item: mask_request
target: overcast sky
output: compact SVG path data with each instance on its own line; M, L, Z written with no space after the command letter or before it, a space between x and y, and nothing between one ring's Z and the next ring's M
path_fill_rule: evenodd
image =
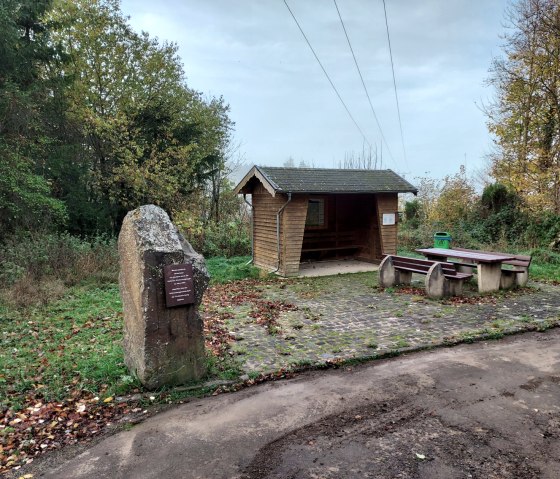
M489 100L494 92L484 84L493 55L499 55L506 0L386 0L406 155L405 161L401 141L385 25L382 0L337 0L338 5L388 146L384 144L370 108L332 0L287 0L328 73L369 142L383 149L383 166L403 174L410 180L420 176L440 177L457 172L464 163L470 173L482 167L492 145L479 104ZM215 96L223 95L231 107L231 118L236 123L235 136L246 163L280 167L289 157L319 167L336 167L346 154L362 152L364 140L337 97L282 0L122 0L122 8L134 28L177 43L190 87Z

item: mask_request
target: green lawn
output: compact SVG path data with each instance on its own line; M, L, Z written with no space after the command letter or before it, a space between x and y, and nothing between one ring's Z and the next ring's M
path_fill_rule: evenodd
M220 257L210 258L206 260L207 268L211 278L211 283L224 283L230 281L251 278L257 278L261 275L259 269L248 263L252 259L248 256L246 257L240 257L228 258Z
M5 304L0 306L0 408L20 408L37 397L49 401L60 401L80 391L102 397L107 397L125 393L139 387L137 380L130 376L123 361L122 338L123 331L120 295L116 284L101 285L81 285L69 289L63 298L40 307L18 309ZM247 264L249 257L233 258L211 258L207 262L212 284L247 278L259 277L259 269Z
M65 297L44 307L24 310L16 310L5 307L0 312L0 326L2 330L0 356L0 407L19 408L36 396L48 401L59 401L78 391L90 392L94 395L108 396L125 392L139 384L129 375L123 362L122 339L122 318L120 298L116 284L103 287L77 287L70 289Z

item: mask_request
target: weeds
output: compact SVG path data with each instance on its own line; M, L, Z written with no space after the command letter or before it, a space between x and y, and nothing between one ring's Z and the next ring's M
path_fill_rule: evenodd
M118 275L118 258L115 239L105 236L99 236L86 241L67 234L44 234L42 235L22 235L7 241L0 247L0 284L3 300L18 307L45 305L63 296L69 288L80 284L98 286L115 283Z

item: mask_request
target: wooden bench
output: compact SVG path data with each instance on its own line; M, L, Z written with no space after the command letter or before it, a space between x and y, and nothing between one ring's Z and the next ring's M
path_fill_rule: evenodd
M419 259L393 255L387 255L380 264L379 271L380 285L384 287L389 287L398 284L410 284L413 273L426 275L425 285L427 296L434 298L441 298L445 296L462 295L462 288L464 281L471 278L474 274L470 273L458 272L455 265L451 263Z
M500 282L500 288L505 289L515 286L525 286L528 281L528 271L532 258L531 256L523 255L510 255L515 258L511 260L506 260L502 262L502 276ZM478 265L470 263L465 263L457 261L449 261L459 266L459 271L465 271L466 268L476 269ZM462 248L453 248L458 251L462 251L489 254L506 254L503 253L484 251Z
M356 238L356 232L352 231L340 232L327 232L319 230L315 230L311 231L306 231L304 235L301 253L327 251L356 249L363 248L365 245L359 243Z

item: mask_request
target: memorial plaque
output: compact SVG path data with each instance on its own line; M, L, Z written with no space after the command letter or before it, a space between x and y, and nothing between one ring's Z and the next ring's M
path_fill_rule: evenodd
M192 264L173 264L164 266L164 277L166 300L166 307L174 307L193 304L195 301Z

